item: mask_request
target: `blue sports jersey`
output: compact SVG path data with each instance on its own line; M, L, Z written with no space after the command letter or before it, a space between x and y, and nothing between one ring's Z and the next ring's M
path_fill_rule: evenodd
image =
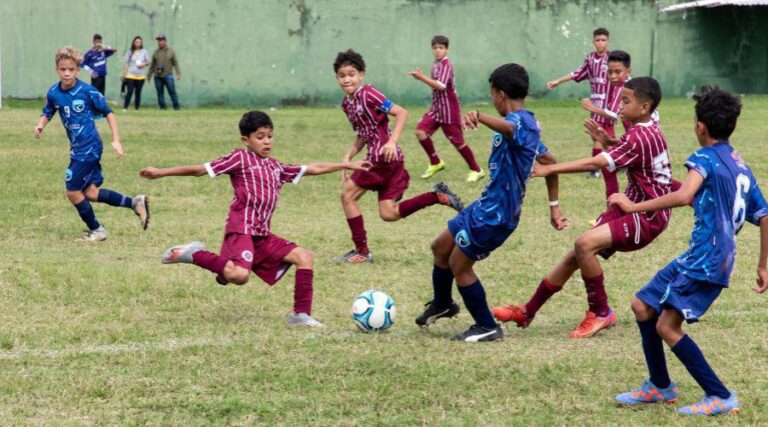
M71 148L70 153L70 158L76 160L87 161L100 159L103 151L102 141L94 122L95 115L107 115L113 111L108 107L105 97L94 87L83 82L78 79L73 87L65 91L60 88L60 83L54 84L49 90L46 97L46 104L42 110L42 114L50 120L54 115L58 111L69 140Z
M90 49L85 54L81 63L81 67L87 71L97 73L94 77L107 75L107 58L115 53L115 51L102 49L98 50L94 49Z
M757 225L760 219L768 214L768 206L750 169L741 159L739 155L727 141L722 141L712 146L702 148L692 154L686 162L686 167L701 174L704 180L694 199L694 209L695 221L691 236L688 250L675 260L675 264L686 276L727 287L734 264L736 252L736 236L744 223L748 221Z
M514 124L515 130L514 134L509 140L499 133L493 133L491 153L489 157L490 179L480 197L467 208L470 212L473 227L486 225L506 228L512 230L516 228L520 217L522 203L525 193L525 188L535 159L549 151L540 140L540 128L532 113L525 110L520 110L507 115L504 119Z

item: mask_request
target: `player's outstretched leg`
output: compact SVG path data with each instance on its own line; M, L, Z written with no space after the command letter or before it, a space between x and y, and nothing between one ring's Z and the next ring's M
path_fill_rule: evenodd
M458 212L464 208L464 204L460 198L443 182L438 182L433 187L432 191L418 195L403 201L396 204L391 200L384 200L380 201L380 216L386 221L396 221L409 216L416 212L433 205L439 204L451 207Z
M195 241L187 244L174 246L165 251L161 257L161 261L163 264L184 263L194 263L193 256L196 252L203 251L207 249L206 245L199 241Z
M444 205L449 206L458 212L464 208L464 203L444 182L441 181L436 183L433 187L432 191L437 195L439 203Z
M425 304L425 309L423 313L415 319L416 324L420 326L428 326L441 318L450 318L454 317L459 313L460 309L457 303L453 300L452 292L454 276L449 266L449 256L454 246L453 238L448 230L444 230L432 243L432 249L434 257L434 262L432 275L433 293L433 299Z

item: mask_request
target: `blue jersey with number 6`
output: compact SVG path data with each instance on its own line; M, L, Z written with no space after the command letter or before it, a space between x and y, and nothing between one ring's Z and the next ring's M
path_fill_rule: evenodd
M108 106L104 97L96 88L77 79L73 87L67 90L62 90L59 83L54 84L49 90L46 97L46 104L42 110L42 114L50 120L54 115L58 111L70 143L70 159L82 161L100 160L103 149L102 141L94 122L94 116L99 115L107 115L112 112Z
M760 219L768 214L768 206L750 169L726 140L709 147L704 147L693 153L686 162L686 167L699 173L704 179L694 199L694 209L695 219L688 250L676 259L675 263L684 275L700 280L727 287L734 264L736 252L736 236L746 220L757 225Z

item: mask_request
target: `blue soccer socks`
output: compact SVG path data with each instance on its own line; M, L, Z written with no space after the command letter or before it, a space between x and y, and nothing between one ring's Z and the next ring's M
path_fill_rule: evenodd
M488 306L484 289L480 281L478 280L474 283L465 287L459 287L459 291L463 299L465 305L475 321L477 325L490 330L495 329L497 325Z
M667 368L662 339L656 329L656 325L658 318L657 316L645 321L636 321L640 332L642 345L646 361L650 376L650 382L662 389L666 389L671 383Z
M670 350L678 357L691 375L702 388L705 392L705 396L718 397L722 399L728 399L731 394L717 376L709 365L700 349L697 345L688 335L684 335L682 339Z
M132 208L132 198L121 194L111 190L105 189L99 189L98 198L97 197L98 202L107 204L111 206L128 208Z
M91 204L87 198L84 198L80 203L74 205L80 217L87 226L89 230L95 230L99 228L100 224L97 220Z

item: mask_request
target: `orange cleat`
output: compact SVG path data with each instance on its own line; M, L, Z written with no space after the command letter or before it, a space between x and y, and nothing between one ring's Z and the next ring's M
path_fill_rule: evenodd
M594 312L588 311L586 312L586 316L575 330L571 332L570 337L573 338L589 338L593 336L598 332L614 325L617 320L615 313L611 309L606 317L598 317Z
M527 328L533 319L528 317L525 305L511 306L513 305L506 305L501 307L493 307L491 311L496 319L502 322L514 321L519 328Z

